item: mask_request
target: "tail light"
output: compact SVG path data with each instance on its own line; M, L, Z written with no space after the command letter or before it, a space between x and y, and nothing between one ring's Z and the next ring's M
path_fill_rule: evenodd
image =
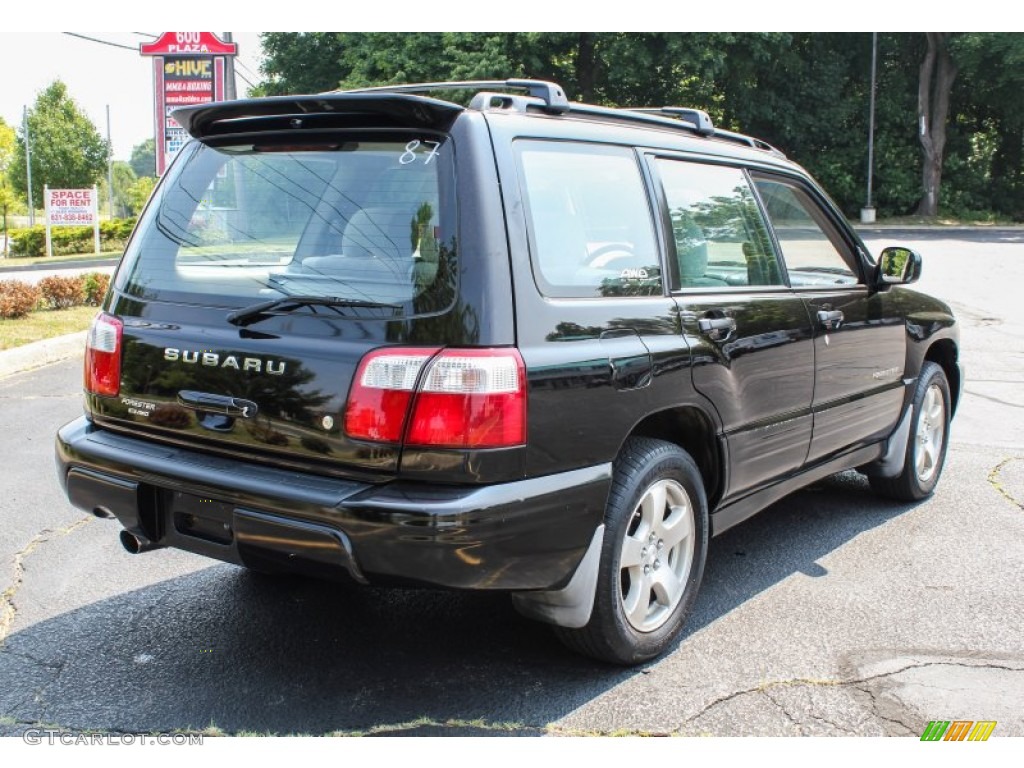
M353 382L345 412L345 431L350 437L379 442L400 442L414 389L423 365L440 350L419 348L390 348L372 352L365 356L361 362Z
M350 437L381 442L401 442L417 447L493 448L523 445L526 438L526 384L524 363L516 349L379 349L367 355L359 366L346 409L345 430Z
M119 319L101 312L93 321L88 334L85 361L85 389L91 393L104 396L118 396L120 385L122 337L123 325Z

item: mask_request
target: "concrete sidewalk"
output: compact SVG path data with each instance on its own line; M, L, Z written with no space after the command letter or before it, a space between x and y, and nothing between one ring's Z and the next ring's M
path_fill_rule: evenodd
M0 379L76 356L81 356L84 352L87 330L75 333L43 340L0 351Z

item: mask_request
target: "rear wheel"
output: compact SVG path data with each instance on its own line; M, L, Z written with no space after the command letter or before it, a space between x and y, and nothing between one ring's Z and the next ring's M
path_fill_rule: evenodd
M951 396L947 379L942 367L927 360L922 368L913 400L914 410L902 474L894 478L868 477L872 488L879 495L899 501L910 502L924 499L932 494L943 468L948 444Z
M701 476L691 457L675 444L646 438L630 438L617 459L605 517L605 535L593 609L588 624L579 629L555 628L562 641L574 650L600 660L627 665L643 662L662 653L677 635L693 605L702 575L708 544L707 504Z

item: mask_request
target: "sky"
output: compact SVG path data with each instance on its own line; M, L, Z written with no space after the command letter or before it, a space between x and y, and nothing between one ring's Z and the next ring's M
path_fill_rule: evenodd
M106 106L110 105L110 132L115 160L128 160L134 146L154 136L152 58L139 55L138 45L167 30L153 27L145 35L133 32L84 32L76 33L135 49L130 50L70 36L60 32L9 32L0 30L0 73L6 73L0 80L0 115L10 126L20 126L24 106L32 106L38 93L59 78L68 86L69 93L97 127L102 136L106 137ZM237 72L254 83L261 81L258 32L232 32L240 51L236 62ZM248 87L243 77L237 77L238 95L244 96Z

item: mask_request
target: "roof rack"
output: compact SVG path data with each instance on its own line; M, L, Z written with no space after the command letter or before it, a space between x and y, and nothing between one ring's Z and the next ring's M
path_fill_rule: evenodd
M693 125L696 132L703 136L713 136L717 131L708 113L702 110L691 108L666 106L658 108L628 108L623 111L635 112L643 114L655 114L671 116Z
M459 81L403 84L334 91L329 93L422 93L443 90L502 88L526 90L530 96L540 99L544 110L553 114L564 114L570 110L570 104L562 87L554 82L525 79L508 79L489 81Z
M699 135L709 136L730 141L768 152L785 159L784 153L768 143L756 138L743 134L716 128L705 111L692 108L667 106L658 108L628 108L623 110L642 114L665 115L674 117L683 122L691 124Z
M720 129L716 129L714 137L743 144L761 150L766 151L781 158L787 158L783 152L767 142L744 134L728 131Z

